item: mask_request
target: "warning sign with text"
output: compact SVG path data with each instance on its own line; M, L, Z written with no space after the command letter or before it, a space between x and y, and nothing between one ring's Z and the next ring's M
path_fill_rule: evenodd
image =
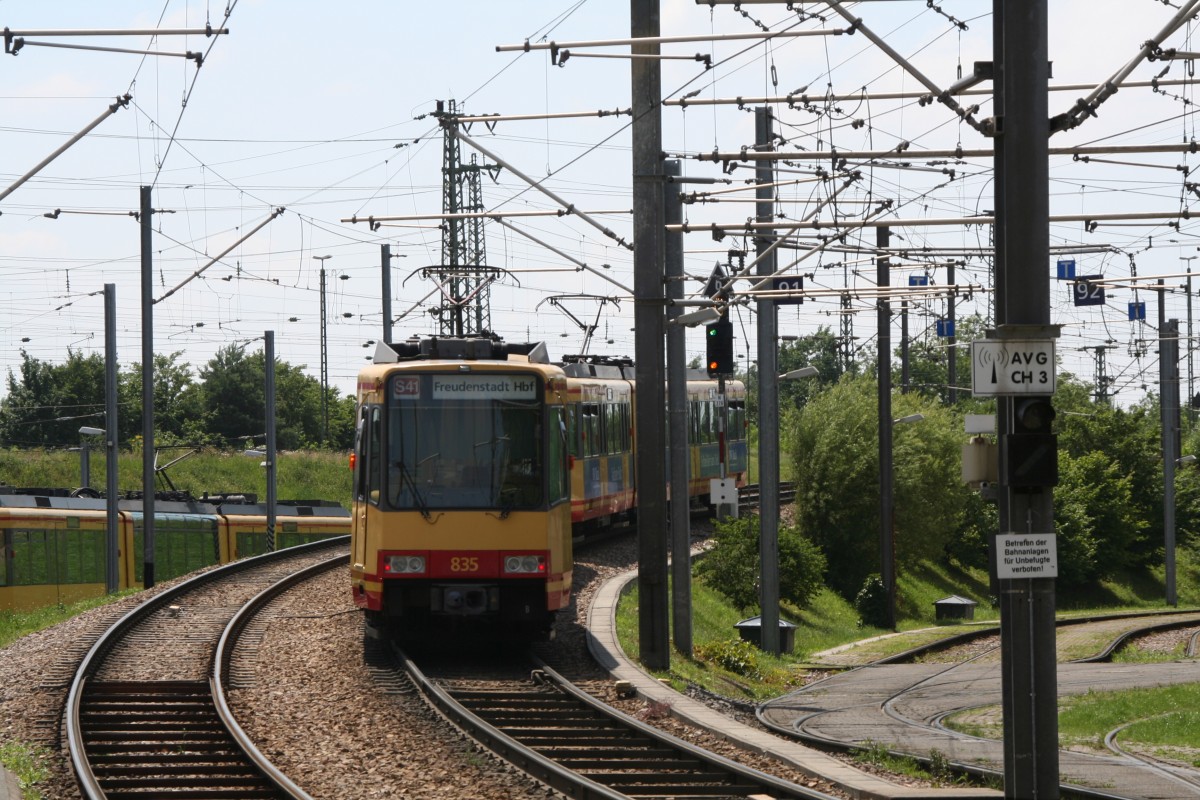
M1029 534L1001 533L997 537L996 557L997 561L997 578L1002 579L1041 578L1058 577L1056 535L1043 533Z

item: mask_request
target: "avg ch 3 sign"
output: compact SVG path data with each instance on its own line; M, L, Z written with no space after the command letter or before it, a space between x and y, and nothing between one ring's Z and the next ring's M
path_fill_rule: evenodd
M977 340L972 343L972 387L974 396L1021 395L1025 394L1040 395L1053 394L1056 390L1055 349L1053 340L1007 340Z

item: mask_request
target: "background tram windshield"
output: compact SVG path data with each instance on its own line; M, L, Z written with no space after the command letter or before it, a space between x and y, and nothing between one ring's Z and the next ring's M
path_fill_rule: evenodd
M506 511L543 506L543 460L541 431L544 410L537 376L520 374L405 373L392 376L389 388L388 441L388 503L395 508L425 510L436 508L494 508Z

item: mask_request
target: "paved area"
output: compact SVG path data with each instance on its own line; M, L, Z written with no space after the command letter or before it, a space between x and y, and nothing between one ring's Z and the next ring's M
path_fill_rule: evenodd
M954 800L958 798L999 798L1002 794L990 790L961 788L937 789L907 787L858 770L827 754L736 721L713 710L701 703L676 692L626 658L617 641L615 613L622 588L636 577L636 572L628 572L600 587L591 603L587 622L589 647L595 658L617 679L630 681L643 699L664 703L669 706L673 715L751 751L771 755L804 773L829 780L855 796L863 798L927 798L931 800Z
M16 776L4 768L0 767L0 800L21 800L22 796L22 792Z
M952 711L1001 702L1000 670L998 664L972 663L957 666L912 664L865 667L828 678L805 689L764 704L761 711L764 720L820 740L850 744L881 743L896 751L924 757L937 749L952 762L1002 771L1003 747L999 741L964 736L937 727L937 721ZM1200 796L1200 771L1192 771L1195 783L1116 754L1105 756L1060 750L1060 772L1064 782L1100 790L1119 797L1173 800ZM1200 681L1200 662L1177 662L1160 664L1059 664L1059 696L1094 689L1102 690Z
M955 734L937 727L942 718L953 711L1001 702L999 657L988 655L966 664L910 664L867 666L844 672L761 706L762 720L816 739L842 743L880 742L899 752L926 756L935 748L953 762L1002 769L1002 743ZM960 798L1002 797L1002 793L981 789L912 789L860 771L824 753L735 721L669 688L624 656L616 639L615 610L623 587L637 577L631 571L603 585L593 600L587 622L590 649L597 659L615 678L630 681L644 699L668 704L673 715L753 751L770 754L806 773L830 780L855 796L866 798ZM1114 797L1172 800L1200 797L1200 770L1179 776L1122 756L1060 751L1060 770L1065 781ZM1057 686L1060 696L1095 689L1121 689L1133 686L1200 682L1200 661L1152 664L1060 663ZM1112 620L1094 624L1062 627L1057 643L1061 659L1079 658L1099 650L1135 622ZM852 658L848 648L838 648L837 661Z

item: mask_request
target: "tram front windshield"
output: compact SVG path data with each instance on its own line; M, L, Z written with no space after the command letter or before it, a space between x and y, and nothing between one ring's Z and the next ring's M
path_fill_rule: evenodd
M390 506L403 509L487 508L507 511L540 507L543 503L543 454L542 437L543 407L538 376L525 374L405 373L391 376L389 389L388 440L388 497Z

